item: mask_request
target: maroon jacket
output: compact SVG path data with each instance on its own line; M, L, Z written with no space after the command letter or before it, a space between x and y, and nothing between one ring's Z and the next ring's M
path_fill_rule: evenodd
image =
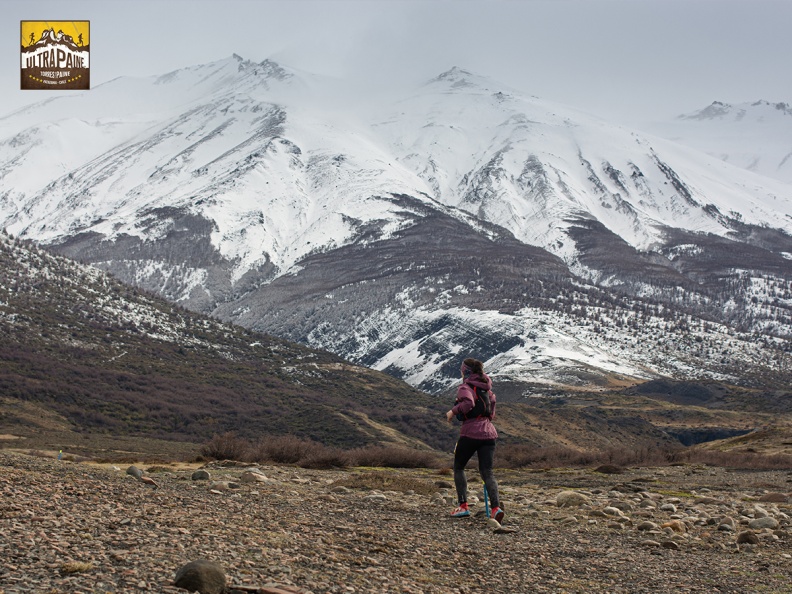
M456 401L452 410L453 414L466 413L473 409L475 405L475 386L485 389L490 390L490 395L492 418L495 418L495 404L496 398L494 392L491 392L492 383L490 378L485 374L483 378L477 374L472 374L458 387ZM460 432L460 436L474 439L485 440L496 439L498 435L495 427L489 417L478 417L464 420Z

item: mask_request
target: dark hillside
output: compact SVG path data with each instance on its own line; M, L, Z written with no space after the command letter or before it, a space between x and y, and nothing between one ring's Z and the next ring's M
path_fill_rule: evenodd
M385 442L444 448L452 441L452 432L443 422L444 404L385 374L347 363L338 357L230 325L191 312L119 282L106 274L0 235L0 395L4 404L0 414L0 432L20 429L12 403L23 401L43 406L68 419L80 431L205 441L215 433L234 431L246 437L288 433L334 445L351 446Z

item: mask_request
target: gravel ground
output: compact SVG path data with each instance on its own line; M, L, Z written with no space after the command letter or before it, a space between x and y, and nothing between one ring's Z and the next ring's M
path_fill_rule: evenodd
M193 469L146 468L143 481L117 469L0 451L0 594L39 592L185 592L172 585L177 569L191 560L209 559L224 568L229 584L250 590L280 588L313 593L441 593L598 592L620 593L663 592L792 592L792 506L788 501L792 472L738 472L695 466L632 469L622 474L604 474L587 470L498 472L506 515L501 531L494 531L482 516L454 520L448 516L454 502L449 478L434 471L373 469L312 470L283 466L248 467L209 465L209 480L192 480Z

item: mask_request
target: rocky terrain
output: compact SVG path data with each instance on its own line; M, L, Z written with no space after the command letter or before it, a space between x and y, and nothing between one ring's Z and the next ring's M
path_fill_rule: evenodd
M230 586L240 592L384 593L647 592L792 592L792 543L789 471L740 471L693 465L619 470L615 468L498 472L507 515L501 530L493 530L482 516L458 520L448 517L453 501L450 477L444 471L361 468L349 470L311 470L281 466L245 466L210 463L196 476L194 465L141 466L143 478L132 476L127 465L115 467L4 452L0 456L0 593L40 592L184 592L173 585L177 570L190 560L207 559L222 566Z

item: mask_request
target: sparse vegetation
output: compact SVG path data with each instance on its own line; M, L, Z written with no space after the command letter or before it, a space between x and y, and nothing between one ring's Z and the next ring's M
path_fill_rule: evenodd
M359 466L405 468L432 468L438 465L439 456L436 452L391 446L387 447L371 446L346 450L327 446L313 441L300 439L293 436L269 437L253 442L237 436L233 433L225 433L214 437L200 449L200 456L217 460L233 460L245 462L287 464L293 464L307 468L321 468Z

